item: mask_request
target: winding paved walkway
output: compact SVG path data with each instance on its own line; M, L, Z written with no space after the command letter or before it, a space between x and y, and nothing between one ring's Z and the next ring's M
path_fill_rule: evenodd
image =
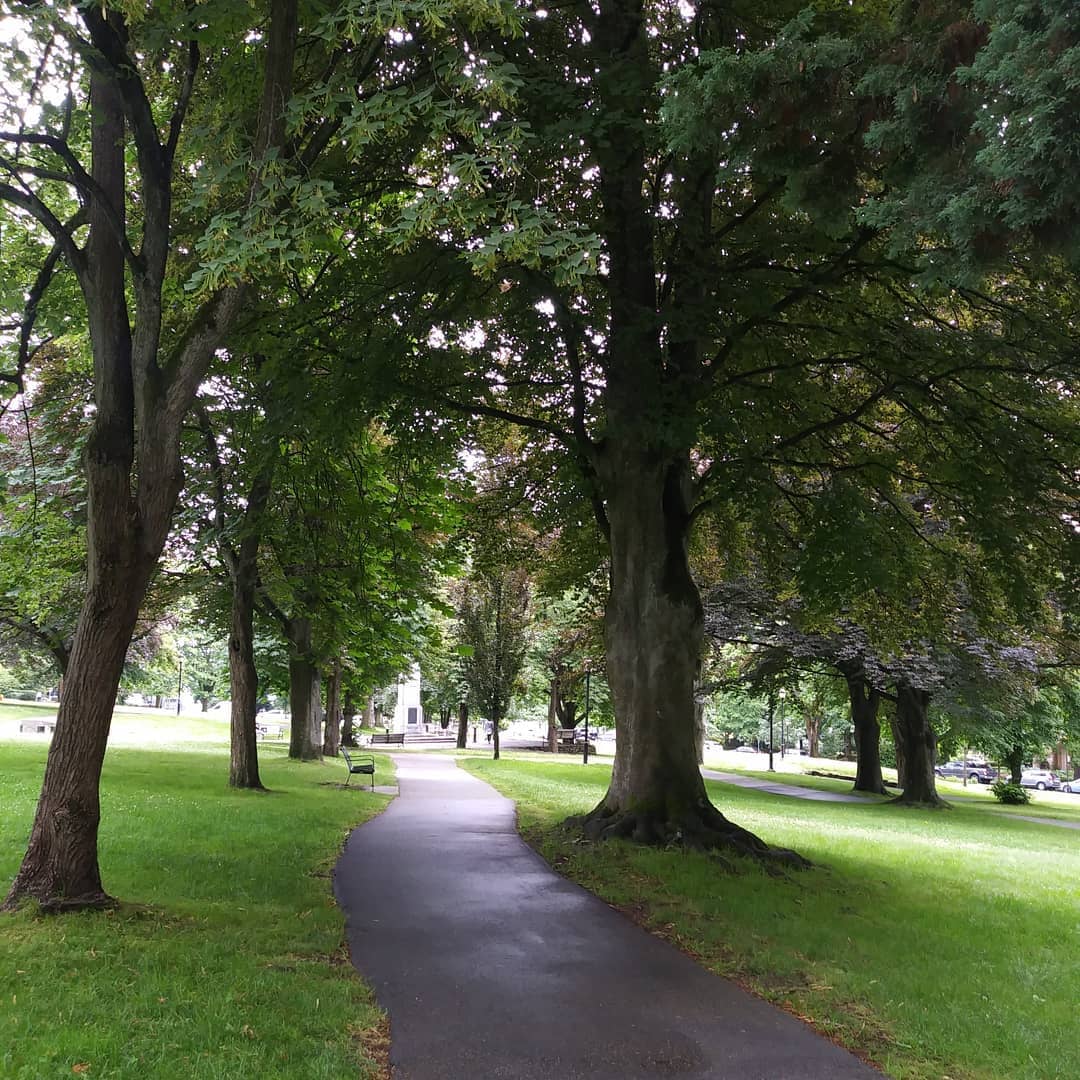
M869 803L875 801L865 796L795 786L772 781L767 781L734 773L724 772L704 768L700 771L704 777L741 787L764 791L769 793L814 801Z
M353 831L335 871L335 893L346 914L352 959L391 1017L391 1056L395 1080L643 1080L647 1078L770 1080L872 1080L880 1075L789 1016L708 972L595 897L554 873L516 834L514 805L447 759L408 755L396 758L401 795L381 815Z

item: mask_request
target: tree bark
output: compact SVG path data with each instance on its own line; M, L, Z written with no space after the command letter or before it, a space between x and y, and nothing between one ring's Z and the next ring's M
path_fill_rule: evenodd
M879 691L870 684L860 664L855 666L841 668L848 686L856 750L857 770L853 790L869 792L882 795L887 794L882 774L880 755L880 726L878 715L881 700Z
M902 804L941 807L948 806L936 792L935 763L936 740L928 715L930 693L903 681L897 684L897 700L895 728L899 748L902 743L905 766L903 793L895 800Z
M460 702L458 709L458 724L456 744L456 749L465 749L467 744L468 724L469 711L467 702Z
M699 765L704 764L704 755L706 731L705 726L705 706L704 699L700 696L702 663L699 658L694 679L694 730L696 757Z
M331 668L330 676L327 683L327 695L326 714L323 741L323 755L333 757L338 757L340 742L342 715L340 705L342 672L340 659L336 659Z
M318 673L311 655L312 631L310 618L302 617L289 620L290 630L289 670L290 686L290 742L289 757L301 760L318 760L321 755L321 740L318 736L320 713Z
M254 554L242 551L234 567L232 590L232 607L229 643L230 691L230 760L229 785L238 788L263 789L259 769L256 730L258 679L254 655L254 632L253 623L255 603L256 569Z
M42 787L26 853L4 905L13 906L26 897L37 900L45 910L55 911L112 905L103 887L98 862L97 836L100 817L99 782L115 701L128 643L138 617L139 575L149 573L132 562L132 545L123 545L127 553L96 538L89 554L93 568L73 648L64 694L59 708ZM95 519L105 511L99 500L90 512Z

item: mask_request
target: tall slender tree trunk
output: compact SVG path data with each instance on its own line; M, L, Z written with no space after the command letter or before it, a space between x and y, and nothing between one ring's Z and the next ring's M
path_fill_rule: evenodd
M898 748L902 744L905 767L903 792L896 801L905 804L943 807L947 805L936 792L935 768L936 740L928 715L930 693L917 688L902 680L897 686L896 725Z
M868 681L861 664L841 668L848 686L856 750L857 772L853 790L882 794L887 794L882 774L880 754L880 724L878 718L880 703L880 693Z
M458 724L456 744L456 749L465 749L467 744L469 710L467 702L460 702L458 709Z
M181 426L208 365L240 310L245 288L228 286L209 297L187 328L167 369L159 356L165 275L170 246L173 150L162 144L139 80L138 58L127 55L127 28L119 11L89 4L78 13L98 59L90 68L91 150L88 239L83 252L71 238L64 252L77 276L86 305L94 367L94 415L84 453L87 482L87 586L29 844L5 904L31 896L50 909L106 904L97 858L100 775L123 662L146 589L163 548L183 479L179 448ZM284 141L284 106L290 94L297 21L296 0L272 0L263 88L254 152L257 159ZM129 266L125 255L126 153L125 115L130 116L138 166L141 236L137 266ZM135 305L134 335L128 307L129 286ZM184 118L180 110L173 116L177 133ZM261 182L252 170L252 191Z
M256 729L258 679L254 655L254 631L253 627L256 583L256 569L254 556L245 560L242 553L234 570L229 655L231 704L230 709L230 760L229 785L238 788L263 789L259 771Z
M332 665L327 685L327 693L326 716L324 730L323 752L325 756L336 757L339 751L342 717L340 703L341 680L342 676L340 659L336 659Z
M493 750L493 760L500 760L500 719L497 709L491 721L493 726L492 736Z
M311 619L304 617L289 619L290 631L289 673L290 687L290 742L289 757L301 760L318 760L321 755L321 740L318 736L321 706L319 701L320 681L312 656L312 634Z
M124 658L159 550L148 550L140 531L130 483L134 460L132 347L126 298L123 255L100 198L92 203L87 259L87 306L94 357L96 411L83 457L88 486L87 559L88 580L28 848L5 903L13 905L28 896L51 908L107 905L98 866L97 835L100 818L99 783ZM102 75L91 75L93 175L114 211L123 221L124 194L123 181L124 126L122 105L115 85Z

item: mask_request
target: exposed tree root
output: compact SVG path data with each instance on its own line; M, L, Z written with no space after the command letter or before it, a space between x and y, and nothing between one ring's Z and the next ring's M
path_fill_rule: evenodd
M698 810L684 813L676 817L643 811L611 811L602 803L588 814L567 819L566 826L583 832L586 837L593 840L621 838L645 845L682 848L716 853L725 863L724 854L751 858L770 868L806 869L813 865L798 853L788 849L771 847L754 834L729 821L714 807L708 804Z
M13 912L28 904L36 904L42 914L59 915L88 910L109 910L119 907L119 901L102 891L81 896L71 897L44 894L40 895L31 890L17 890L13 888L0 907L2 912Z
M860 792L885 796L890 794L884 782L879 785L875 783L865 783L860 785L857 781L851 790L854 792Z

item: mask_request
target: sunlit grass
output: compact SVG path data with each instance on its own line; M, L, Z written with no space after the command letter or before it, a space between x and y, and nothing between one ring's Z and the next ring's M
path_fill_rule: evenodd
M252 1077L336 1078L378 1075L381 1016L351 967L343 948L342 917L331 896L330 870L350 827L382 809L387 799L355 785L342 791L345 769L340 761L303 765L288 761L282 747L260 747L263 778L271 793L233 791L227 787L227 747L181 751L110 749L103 776L100 858L106 889L123 902L114 912L43 918L30 909L0 917L0 1076L24 1080L71 1076L219 1080ZM44 764L45 745L0 742L0 888L6 891L24 850ZM380 757L377 783L392 781L390 763Z
M815 870L773 878L752 865L727 874L708 856L570 839L556 827L564 816L591 808L604 795L609 775L605 766L468 759L460 763L517 801L522 830L555 866L725 974L789 1009L875 1061L893 1078L980 1080L1073 1076L1080 1029L1076 1000L1080 969L1080 840L1075 831L1009 818L992 801L958 798L952 811L913 810L872 801L865 804L808 802L707 782L713 799L730 817L774 844L796 848L815 863Z

